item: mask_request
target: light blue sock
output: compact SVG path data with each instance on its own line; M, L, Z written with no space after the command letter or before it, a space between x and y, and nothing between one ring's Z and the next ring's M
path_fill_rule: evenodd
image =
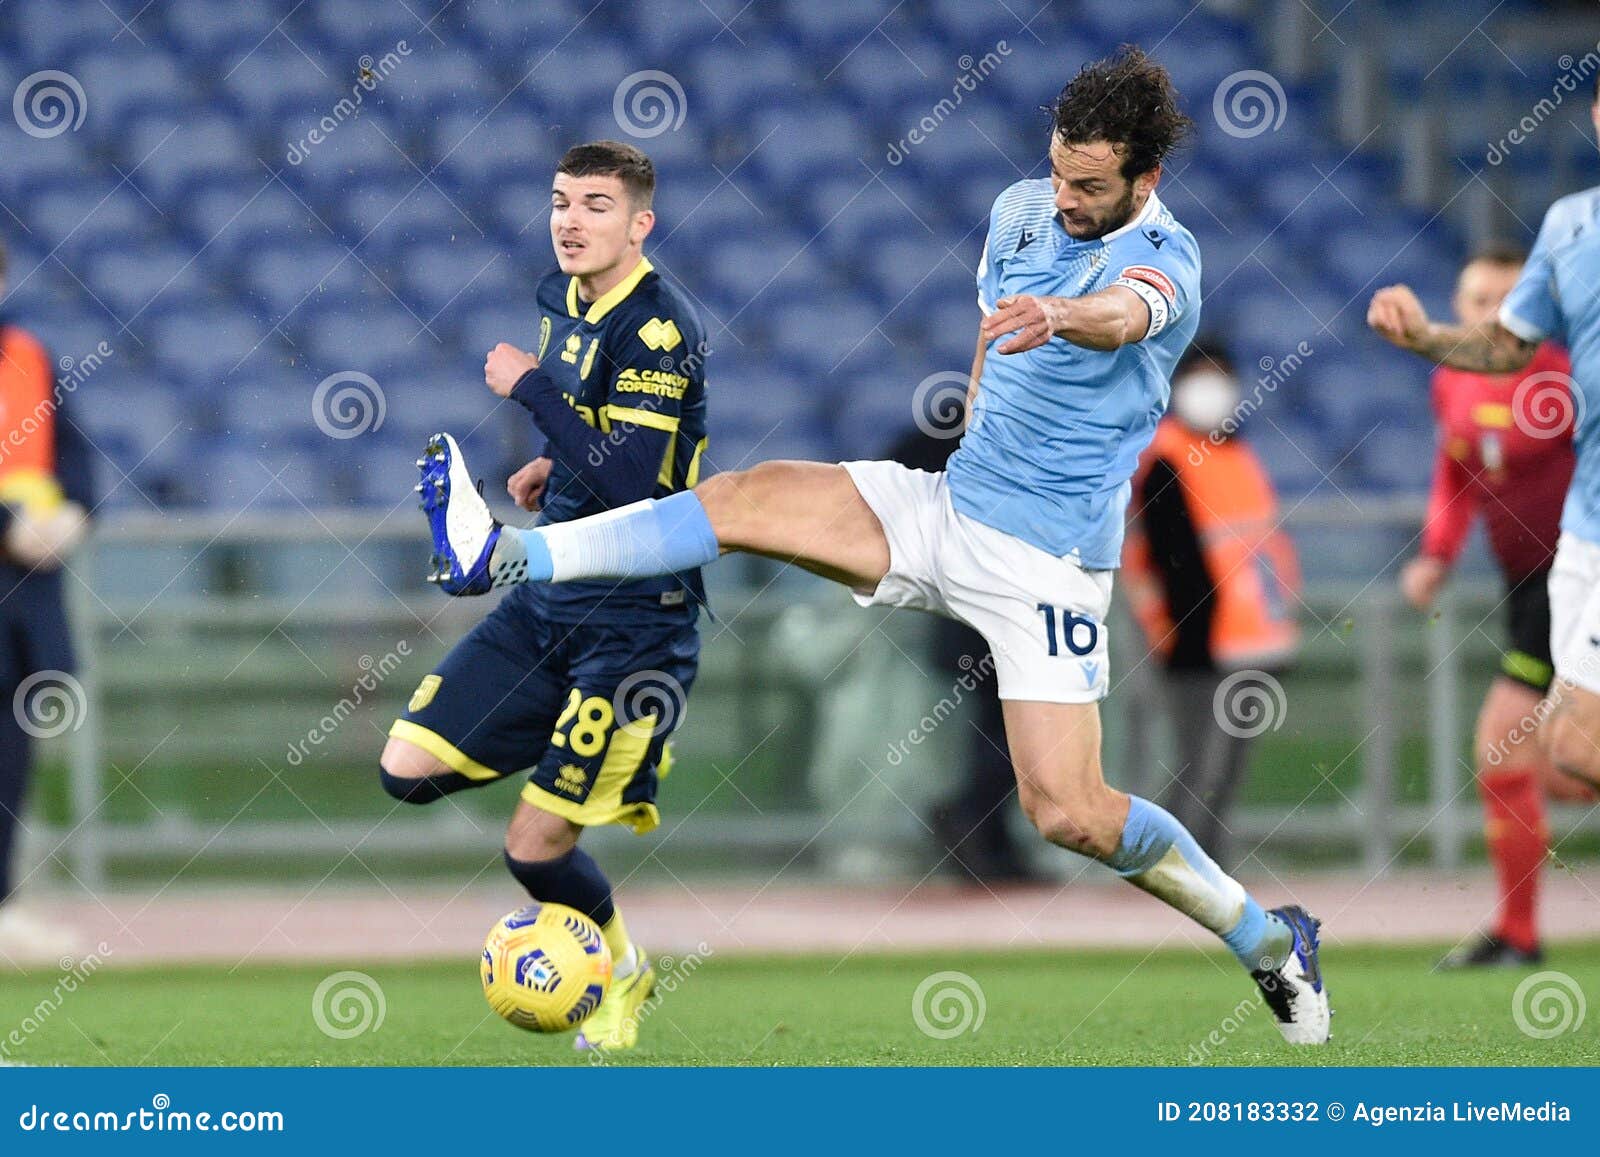
M561 582L588 579L635 579L675 573L707 564L719 556L720 546L702 503L690 490L658 500L647 500L585 518L528 529L504 528L490 564L497 585L519 581Z
M1129 814L1117 850L1106 863L1132 883L1188 915L1221 937L1242 965L1250 970L1279 968L1293 947L1293 932L1281 918L1265 911L1199 847L1191 834L1169 812L1138 796L1130 796Z

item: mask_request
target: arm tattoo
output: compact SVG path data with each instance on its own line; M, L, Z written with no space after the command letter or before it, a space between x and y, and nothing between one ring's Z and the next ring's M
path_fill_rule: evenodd
M1435 323L1414 346L1415 351L1438 364L1464 370L1488 373L1509 373L1526 367L1536 351L1538 343L1525 341L1505 329L1495 320L1471 328Z

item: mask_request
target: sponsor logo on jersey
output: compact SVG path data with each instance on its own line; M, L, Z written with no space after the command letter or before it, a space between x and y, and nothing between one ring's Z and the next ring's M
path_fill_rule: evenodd
M653 317L638 330L638 336L649 349L665 352L670 351L682 342L682 336L674 321L670 319L664 322L658 318Z

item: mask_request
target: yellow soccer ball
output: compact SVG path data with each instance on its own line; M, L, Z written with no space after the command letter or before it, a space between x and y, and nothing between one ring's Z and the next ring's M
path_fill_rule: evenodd
M483 949L480 970L483 989L490 1007L508 1022L530 1031L559 1033L577 1028L599 1005L608 989L613 965L610 951L595 921L564 905L534 903L503 916L490 930Z

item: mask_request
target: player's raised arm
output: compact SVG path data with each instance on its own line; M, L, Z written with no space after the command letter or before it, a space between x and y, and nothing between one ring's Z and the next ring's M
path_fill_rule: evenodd
M1507 328L1500 319L1490 319L1470 327L1431 321L1419 299L1407 285L1386 286L1375 293L1369 306L1367 324L1392 344L1419 354L1438 364L1475 372L1508 373L1522 369L1530 362L1539 344L1537 339L1527 340Z

